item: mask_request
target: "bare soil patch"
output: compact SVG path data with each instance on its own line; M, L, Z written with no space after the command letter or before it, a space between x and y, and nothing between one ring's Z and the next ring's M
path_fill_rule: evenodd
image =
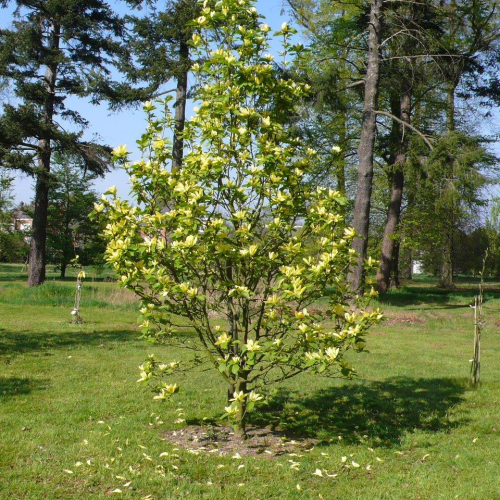
M399 315L391 317L388 317L385 323L390 325L393 324L406 324L410 325L419 324L423 324L427 321L414 313L409 315Z
M169 431L163 434L168 441L193 453L213 453L222 456L232 456L236 458L244 456L264 456L270 458L287 454L310 450L315 447L316 441L311 439L289 439L284 434L269 427L263 428L247 428L247 438L243 443L238 439L230 427L193 425L174 431Z

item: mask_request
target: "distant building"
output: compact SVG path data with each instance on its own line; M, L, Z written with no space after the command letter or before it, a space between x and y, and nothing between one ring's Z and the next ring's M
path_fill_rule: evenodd
M17 209L12 212L12 216L11 231L19 231L26 234L25 235L24 239L27 244L30 244L31 240L31 232L33 224L33 219L29 216L25 214L22 210Z
M412 274L423 274L424 270L423 269L423 262L419 260L414 260L412 263Z
M31 231L33 223L33 219L21 211L19 210L13 210L12 228L13 230L26 232Z

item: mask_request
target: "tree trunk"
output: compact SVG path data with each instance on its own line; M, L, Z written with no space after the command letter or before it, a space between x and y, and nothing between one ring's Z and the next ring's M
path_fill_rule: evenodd
M51 159L51 129L53 121L57 67L57 63L55 62L46 67L45 78L44 77L46 95L44 105L43 120L46 126L44 136L40 138L38 145L38 166L36 177L35 202L29 260L30 264L28 278L28 286L36 286L42 284L45 280L46 254L46 246L49 182ZM55 52L59 50L60 26L53 23L48 49Z
M60 278L63 279L65 278L66 270L67 266L66 263L61 263L61 267Z
M455 288L453 280L453 261L452 257L453 243L453 236L450 232L444 239L444 244L442 250L442 260L440 281L439 286L443 288Z
M364 101L360 141L358 149L359 163L358 167L357 190L354 211L354 220L353 225L358 236L354 239L353 246L358 256L358 261L355 267L349 272L349 282L354 293L359 291L363 285L364 278L363 271L363 264L367 255L368 236L373 174L373 162L376 127L376 111L378 104L380 55L379 51L381 38L381 11L383 0L371 0L370 10L367 73L365 78Z
M380 263L377 275L377 287L380 294L386 293L390 285L390 280L395 242L395 237L400 218L403 195L404 183L404 174L403 167L405 162L409 144L408 134L403 124L397 124L398 134L398 151L395 156L395 160L392 172L390 173L391 185L390 202L387 215L387 219L383 237ZM409 89L402 94L400 105L400 117L403 122L410 123L411 105L411 95Z
M392 267L393 254L395 243L395 235L399 221L404 183L404 174L400 165L395 165L396 170L391 175L391 185L390 204L388 210L387 219L383 237L381 256L379 267L377 274L377 287L380 294L386 293L390 285L390 279Z
M345 173L346 165L347 135L347 113L346 106L342 100L339 111L340 120L339 127L339 143L341 159L337 162L336 173L337 189L343 197L346 197L346 177Z
M445 288L455 288L453 280L453 257L454 243L455 209L452 195L451 200L451 205L445 217L445 223L447 226L445 230L446 234L444 234L442 249L442 260L439 286ZM458 82L453 82L450 86L448 93L447 126L449 134L455 130L455 92ZM454 164L450 165L450 177L453 179ZM455 190L452 182L450 180L450 189Z
M179 64L181 68L180 72L177 78L176 101L174 105L175 113L175 125L172 154L173 156L172 171L179 169L182 165L184 150L184 144L183 133L185 125L186 108L187 94L189 54L189 47L186 41L181 41L179 48Z
M246 432L246 411L247 401L245 397L244 399L237 401L237 412L234 424L235 435L240 441L244 441L247 437ZM247 392L247 379L240 378L237 382L235 389L236 393L242 392L246 394Z
M392 262L392 275L395 288L400 288L401 284L400 282L399 265L399 260L401 245L399 239L395 241Z

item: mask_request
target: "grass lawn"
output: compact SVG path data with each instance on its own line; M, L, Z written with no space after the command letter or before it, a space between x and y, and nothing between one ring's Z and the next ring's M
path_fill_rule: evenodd
M0 499L88 499L113 497L135 499L367 499L500 499L500 325L500 294L494 291L495 283L488 283L482 350L482 386L471 391L467 380L472 349L472 310L468 305L475 292L475 283L463 281L454 292L439 291L431 280L421 280L387 295L381 302L388 319L368 336L369 354L356 355L357 380L347 381L302 376L286 384L269 404L252 415L252 425L278 425L289 439L308 438L316 446L277 456L266 454L242 458L174 447L165 437L166 431L182 432L187 424L218 419L224 406L225 386L216 373L205 366L179 379L181 390L172 404L155 403L146 389L136 384L139 364L152 352L165 359L183 359L184 353L138 340L135 299L98 275L85 280L82 301L83 325L70 323L75 284L71 277L64 281L54 279L35 289L25 288L22 266L0 265Z

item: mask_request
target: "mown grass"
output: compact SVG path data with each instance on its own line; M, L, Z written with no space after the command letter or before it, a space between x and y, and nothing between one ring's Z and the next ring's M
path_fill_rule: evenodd
M174 428L180 433L187 424L218 419L224 402L225 386L215 373L204 366L179 378L182 390L173 404L154 403L149 392L136 384L138 366L151 351L167 360L186 358L184 351L144 343L136 330L135 300L115 288L115 283L86 281L83 292L82 309L83 325L70 324L74 282L49 282L35 289L27 289L19 278L11 279L18 267L0 270L0 499L89 499L105 497L167 499L176 498L215 499L500 499L500 485L498 478L500 439L500 329L496 326L500 305L499 295L490 291L484 310L486 322L482 354L482 386L477 390L470 390L467 379L472 348L472 310L468 306L473 288L462 284L457 291L443 293L422 280L392 293L380 301L389 319L369 336L369 353L355 356L358 379L347 381L301 376L284 385L267 405L252 415L252 425L280 427L289 439L308 438L317 441L313 450L297 450L296 456L262 456L241 459L174 448L163 435ZM322 477L312 474L321 469Z

